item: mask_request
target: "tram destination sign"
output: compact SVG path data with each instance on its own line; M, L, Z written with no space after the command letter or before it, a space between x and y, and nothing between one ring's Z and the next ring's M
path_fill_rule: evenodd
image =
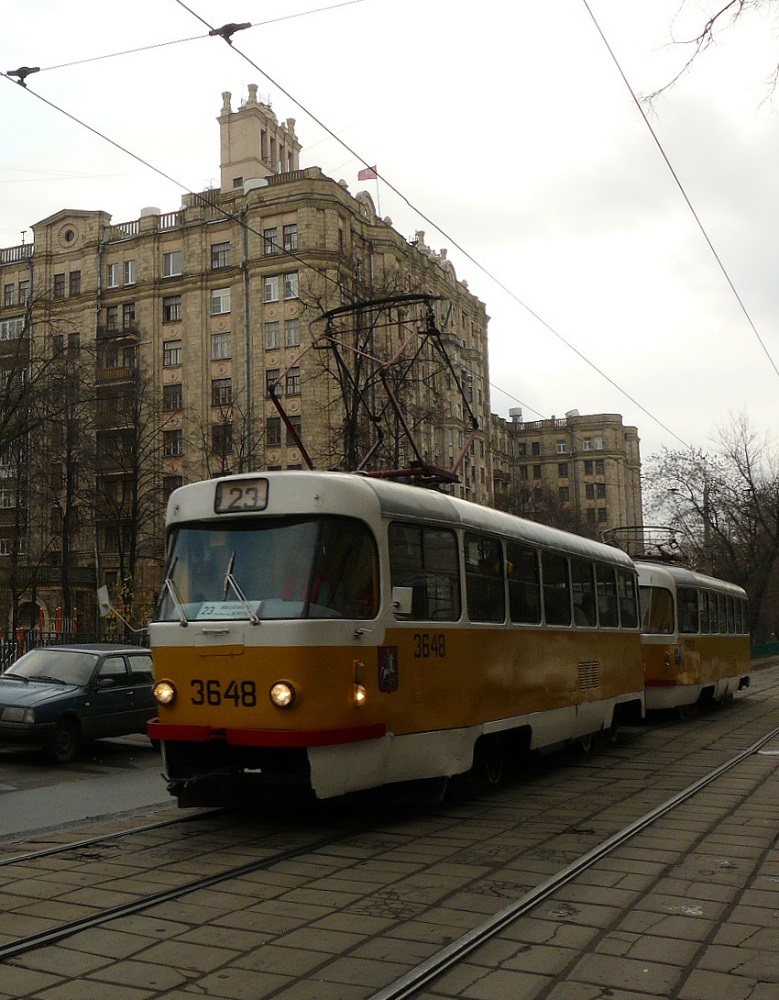
M261 511L266 509L268 500L268 480L264 478L248 478L241 480L232 480L219 482L216 487L215 500L215 513L224 514Z

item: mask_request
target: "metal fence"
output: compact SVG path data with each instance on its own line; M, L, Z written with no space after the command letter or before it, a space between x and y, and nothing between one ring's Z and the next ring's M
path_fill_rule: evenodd
M148 646L148 633L135 633L128 636L118 633L101 635L70 631L65 629L43 630L37 627L22 634L22 630L18 631L16 638L0 638L0 673L2 673L20 657L31 649L48 646L93 643L118 643L129 645Z

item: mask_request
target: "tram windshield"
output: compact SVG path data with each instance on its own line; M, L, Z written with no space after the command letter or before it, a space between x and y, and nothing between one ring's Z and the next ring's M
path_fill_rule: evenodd
M179 621L332 618L370 619L378 612L378 562L375 542L369 528L355 519L340 517L265 517L261 519L185 525L174 529L171 554L159 604L157 621Z
M645 586L640 586L639 591L641 614L641 631L645 634L672 634L674 630L674 606L672 593L664 588Z

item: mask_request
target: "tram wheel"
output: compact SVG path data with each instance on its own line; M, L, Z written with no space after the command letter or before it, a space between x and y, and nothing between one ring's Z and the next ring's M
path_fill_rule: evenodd
M475 758L474 771L480 780L491 787L497 787L503 779L505 762L505 756L502 742L497 738L485 738L477 744Z

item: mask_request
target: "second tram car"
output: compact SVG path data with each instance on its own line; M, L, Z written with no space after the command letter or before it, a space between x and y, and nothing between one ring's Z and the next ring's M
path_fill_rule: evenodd
M642 624L642 645L645 679L645 702L647 711L670 709L682 711L699 702L729 699L736 691L749 686L750 650L748 607L745 591L738 586L673 565L638 561L638 567Z
M173 493L167 506L168 564L157 618L151 626L159 717L148 724L149 735L162 744L169 787L181 805L210 805L235 800L246 802L265 785L301 784L321 799L395 782L451 776L478 767L497 778L504 753L590 738L593 733L614 730L621 714L643 715L644 691L635 564L620 550L425 489L351 474L293 471L228 477L184 486Z

